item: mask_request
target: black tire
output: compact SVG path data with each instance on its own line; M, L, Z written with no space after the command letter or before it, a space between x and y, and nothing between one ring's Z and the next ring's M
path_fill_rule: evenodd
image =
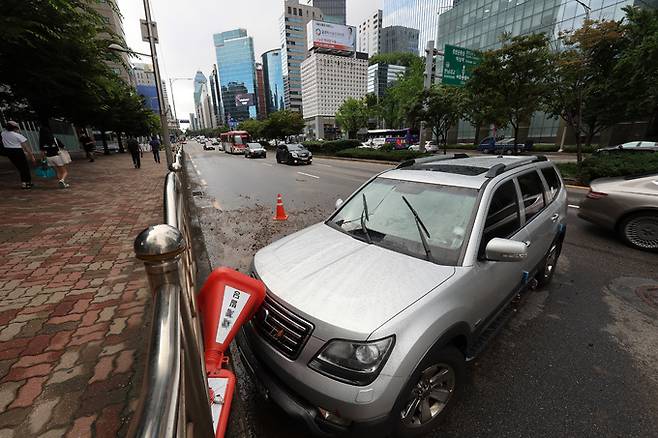
M658 252L658 213L648 211L646 212L641 212L630 215L622 219L618 227L618 231L621 239L628 245L636 249L653 252Z
M449 411L461 392L466 381L465 359L463 354L455 346L446 346L442 348L432 349L419 364L412 374L406 386L399 395L391 414L391 422L394 426L395 437L402 438L410 438L426 436L440 425L443 419ZM430 416L429 420L422 422L421 406L424 402L424 398L414 409L413 404L418 397L416 396L421 391L432 393L436 390L445 395L446 399L443 404L437 400L433 400L431 395L427 396ZM450 370L450 378L446 377L454 383L450 392L446 388L450 385L439 380L435 383L441 383L433 389L420 390L424 379L432 376L434 367L440 374L444 370ZM435 412L431 412L433 408L439 409ZM403 417L406 413L410 413L407 417ZM428 381L425 386L430 385Z
M540 289L550 284L555 273L559 257L561 252L562 242L561 240L557 240L552 243L535 277L537 281L537 285Z

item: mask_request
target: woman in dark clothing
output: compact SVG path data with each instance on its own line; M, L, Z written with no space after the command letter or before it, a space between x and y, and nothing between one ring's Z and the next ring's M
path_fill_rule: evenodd
M61 153L58 143L49 127L45 124L41 126L39 136L39 145L46 158L48 165L55 169L59 182L60 188L68 188L69 184L65 180L68 175L68 171L66 166L68 163Z

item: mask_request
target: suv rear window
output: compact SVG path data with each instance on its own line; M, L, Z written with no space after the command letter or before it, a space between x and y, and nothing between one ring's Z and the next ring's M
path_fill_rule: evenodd
M525 211L526 221L527 223L544 208L545 204L543 192L544 192L542 181L536 171L532 171L518 177L518 181L520 186L523 200L523 206Z
M558 192L561 186L561 182L554 168L550 167L540 169L547 183L548 187L547 197L547 201L550 202L554 199Z
M486 219L482 242L484 247L492 238L508 238L520 228L520 217L518 205L518 199L516 189L512 181L507 181L498 188L492 197Z

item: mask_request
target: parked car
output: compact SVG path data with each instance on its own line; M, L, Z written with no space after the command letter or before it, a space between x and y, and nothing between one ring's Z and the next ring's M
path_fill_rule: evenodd
M488 137L482 140L478 146L478 151L485 153L506 154L510 154L514 152L514 138L503 139L499 139L492 143L491 141L492 137ZM525 144L517 143L517 151L522 152L531 150L532 147L531 144Z
M593 154L608 154L612 153L635 152L658 152L658 143L651 141L634 141L621 144L616 146L597 149Z
M426 141L425 146L425 152L432 153L436 152L440 149L439 148L436 142L432 141ZM420 151L420 145L418 144L414 144L409 147L409 150L416 151Z
M658 173L652 175L640 177L622 177L597 179L591 182L589 192L581 203L578 212L578 216L583 219L616 232L626 244L637 249L652 251L658 251Z
M350 433L354 436L429 436L465 385L465 362L474 359L513 312L511 300L530 286L549 284L555 271L566 229L567 194L557 170L545 157L473 157L456 154L412 160L374 176L344 202L338 199L335 211L327 220L283 238L258 251L252 262L252 275L265 283L268 293L262 308L238 335L239 353L271 399L288 413L301 418L316 434Z
M283 144L278 146L276 153L276 157L277 163L296 164L312 164L312 153L301 144L294 143L292 144Z
M258 157L266 158L266 150L261 144L252 142L251 143L247 143L247 147L245 149L245 157L248 158L260 158Z

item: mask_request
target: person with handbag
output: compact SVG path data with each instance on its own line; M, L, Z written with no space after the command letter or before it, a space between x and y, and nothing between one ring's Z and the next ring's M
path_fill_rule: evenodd
M1 132L2 148L4 153L20 173L21 185L23 189L32 189L32 184L30 168L27 158L35 165L36 161L26 137L19 133L19 124L13 121L8 121L5 130Z
M40 129L39 138L39 145L46 159L49 166L54 168L58 178L60 188L69 188L70 186L66 181L68 174L67 166L71 161L70 155L63 147L63 146L59 140L55 138L50 129L46 124L43 124Z

